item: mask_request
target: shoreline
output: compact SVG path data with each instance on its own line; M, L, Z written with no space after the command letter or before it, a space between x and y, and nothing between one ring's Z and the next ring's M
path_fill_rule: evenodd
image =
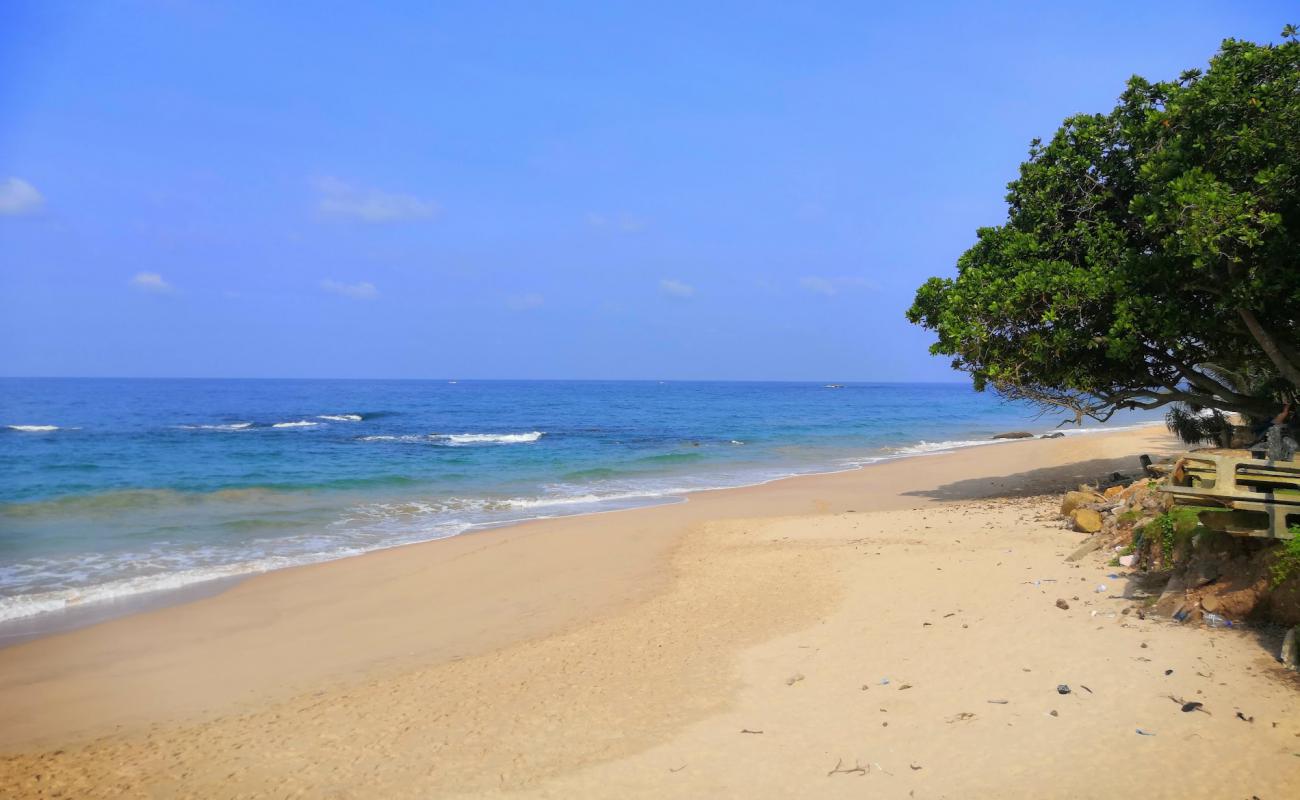
M686 503L530 523L256 577L214 597L0 650L0 794L13 797L98 796L672 797L741 796L897 797L1096 796L1138 788L1150 796L1288 795L1300 787L1299 687L1268 660L1253 632L1196 630L1130 614L1138 578L1111 574L1100 558L1064 563L1081 536L1062 529L1051 492L1118 470L1135 472L1139 453L1158 454L1176 446L1163 432L1129 432L964 451L697 495ZM1200 700L1210 714L1183 714L1167 697L1175 694Z
M250 576L212 596L182 604L162 606L0 649L0 700L0 740L0 751L60 720L55 730L103 731L105 724L126 724L143 716L186 717L220 708L242 707L342 676L469 655L559 630L590 615L648 597L670 577L664 568L672 548L690 528L712 519L913 508L973 494L993 495L1006 491L1005 468L1023 463L1071 470L1083 456L1127 457L1167 441L1169 434L1155 428L1058 439L1013 440L1000 447L971 447L922 458L904 458L836 472L788 478L761 485L696 493L686 502L537 520ZM88 681L107 668L121 675L122 683L115 692L70 703L50 671ZM182 684L210 682L217 687L201 698L179 688L160 697L156 686L179 678L159 663L188 662L196 670ZM437 606L416 620L409 605L417 598ZM930 484L947 479L963 486L950 497ZM370 623L401 630L410 637L399 643ZM45 691L12 692L49 685Z
M1020 443L1039 439L1060 429L1054 428L1025 439L956 440L930 443L923 439L915 443L897 447L893 454L849 459L838 467L778 475L750 483L696 488L626 498L628 505L473 524L461 531L432 538L393 544L343 556L309 559L283 566L205 577L171 586L145 589L0 620L0 650L29 641L70 632L123 617L183 604L222 593L247 580L263 575L365 556L372 553L435 542L533 522L637 510L688 502L692 495L760 487L781 481L842 473L907 459L942 455L972 448ZM1105 435L1164 426L1160 421L1150 421L1110 427L1076 428L1061 432L1065 438L1089 435ZM103 589L103 583L83 588L88 591ZM157 577L164 579L175 578L173 574L165 573ZM927 445L937 445L936 449L927 449Z

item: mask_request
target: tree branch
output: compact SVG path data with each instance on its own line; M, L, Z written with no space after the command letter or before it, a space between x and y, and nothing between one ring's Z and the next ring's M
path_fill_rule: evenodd
M1238 312L1249 331L1264 352L1279 370L1282 375L1293 387L1300 388L1300 370L1286 358L1274 337L1268 332L1249 309L1237 308Z

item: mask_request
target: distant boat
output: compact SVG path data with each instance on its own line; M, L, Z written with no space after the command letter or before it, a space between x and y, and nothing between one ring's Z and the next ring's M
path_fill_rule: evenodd
M459 382L455 380L450 380L449 379L448 384L456 384Z
M828 384L823 388L834 389L840 389L845 388L843 384Z

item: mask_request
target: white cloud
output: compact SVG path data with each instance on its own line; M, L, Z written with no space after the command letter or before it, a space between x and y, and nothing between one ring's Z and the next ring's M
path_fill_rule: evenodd
M365 281L349 284L330 279L326 279L320 282L321 289L331 293L350 298L367 300L379 297L379 292L374 284Z
M538 293L526 293L528 294L514 295L507 297L505 302L507 307L512 310L519 311L533 309L540 307L544 304L545 300L544 296Z
M21 178L11 177L0 181L0 215L20 215L35 212L44 204L44 197L36 188Z
M440 209L436 203L408 194L383 192L377 189L355 186L334 177L326 176L314 180L313 185L318 195L318 210L325 216L354 219L366 222L389 222L427 218L436 215Z
M799 281L801 287L808 291L826 296L831 296L843 291L853 289L870 289L875 288L874 284L864 278L853 276L836 277L806 276Z
M835 294L838 290L834 283L828 279L816 276L807 276L800 279L800 283L801 287L809 291L829 296Z
M677 297L686 298L692 297L695 293L695 287L676 279L662 279L659 284L661 291L669 295Z
M648 222L645 218L626 213L621 213L613 215L608 215L595 212L588 212L585 218L588 225L595 228L616 230L623 233L634 233L643 230L648 226Z
M173 291L174 287L163 278L160 274L151 272L139 272L129 280L129 285L139 290L154 293L168 293Z

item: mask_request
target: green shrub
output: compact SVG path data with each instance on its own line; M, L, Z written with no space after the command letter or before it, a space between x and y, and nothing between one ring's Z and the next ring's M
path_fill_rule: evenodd
M1177 544L1180 539L1190 538L1200 527L1198 514L1205 509L1200 507L1176 507L1158 517L1136 531L1134 543L1135 548L1150 537L1156 537L1160 544L1165 563L1171 562Z
M1300 573L1300 526L1292 526L1290 530L1292 534L1292 538L1283 542L1278 548L1278 552L1271 566L1271 584L1275 588L1296 574Z

